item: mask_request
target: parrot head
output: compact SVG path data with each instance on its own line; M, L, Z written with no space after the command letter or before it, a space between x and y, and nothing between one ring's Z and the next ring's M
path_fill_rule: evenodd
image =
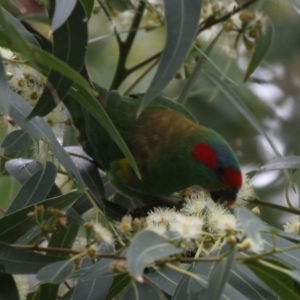
M207 188L213 200L218 203L224 204L229 207L235 202L238 192L242 185L242 174L237 159L235 155L224 139L219 138L219 136L214 132L209 136L212 137L207 144L202 142L196 144L193 148L192 155L197 162L202 164L208 169L207 172L213 180L214 184L210 186L209 184Z

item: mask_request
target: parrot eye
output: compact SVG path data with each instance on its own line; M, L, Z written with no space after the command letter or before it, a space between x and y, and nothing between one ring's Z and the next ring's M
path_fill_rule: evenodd
M225 177L226 173L226 171L225 167L221 166L217 166L217 169L216 167L215 172L217 176L219 179L220 180L221 180Z
M239 189L234 188L230 187L232 188L222 189L215 191L210 192L210 194L213 200L218 203L225 204L226 202L226 206L231 206L234 202L235 201L238 190Z

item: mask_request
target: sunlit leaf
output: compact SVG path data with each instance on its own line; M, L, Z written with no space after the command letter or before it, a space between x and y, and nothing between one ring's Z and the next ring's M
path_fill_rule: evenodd
M138 277L142 275L144 269L147 265L155 260L160 258L164 258L174 254L181 253L181 249L176 248L165 240L165 239L156 233L152 231L145 230L137 234L133 240L128 250L127 256L128 262L128 270L133 276Z
M141 103L140 110L143 110L166 86L169 83L176 73L186 57L195 37L198 25L202 2L201 0L165 0L165 16L167 31L167 35L166 42L157 71Z
M271 45L273 38L273 27L269 19L269 23L267 27L265 33L263 30L259 30L255 45L254 52L251 58L246 71L244 81L246 81L256 69L260 64L266 55Z

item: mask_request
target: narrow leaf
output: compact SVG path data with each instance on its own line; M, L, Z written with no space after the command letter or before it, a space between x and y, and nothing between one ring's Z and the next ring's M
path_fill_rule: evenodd
M74 262L71 260L62 260L64 261L60 261L52 263L42 268L37 274L37 279L44 283L47 282L54 284L58 284L61 283L67 279L73 271L75 267Z
M78 170L72 160L59 143L50 127L48 125L42 118L36 117L29 121L25 121L26 116L30 113L31 107L20 97L14 92L10 91L11 96L10 111L10 115L15 122L26 132L40 140L47 140L52 150L60 162L65 168L71 177L77 184L78 188L83 189L84 187L84 183Z
M277 157L281 157L281 155L277 148L266 132L266 131L255 117L246 106L242 103L228 86L223 82L215 75L212 73L207 72L206 75L219 89L235 108L240 111L240 112L259 133L265 138L267 142L270 146Z
M23 184L34 174L39 171L43 168L42 164L32 159L23 159L19 158L17 159L12 159L8 161L5 163L5 167L9 174L17 180L22 184Z
M54 31L60 27L68 18L72 12L76 4L77 0L56 0L55 2L55 6L54 15L51 22L51 27L52 31Z
M246 81L256 69L260 64L266 55L271 45L273 38L273 27L269 19L269 23L267 27L265 33L262 29L258 31L258 37L256 38L256 42L254 52L251 58L246 71L244 81Z
M211 272L209 282L205 299L210 300L218 300L222 294L222 292L227 281L230 275L231 269L233 265L235 256L237 251L234 247L228 257L221 262L216 262Z
M47 162L45 167L41 170L36 173L30 178L26 181L19 192L6 212L6 216L24 208L25 208L34 204L37 204L45 199L54 183L56 175L56 168L53 163Z
M1 92L0 103L0 107L3 112L7 114L8 113L9 105L9 98L10 96L8 91L9 89L8 85L6 72L5 69L1 55L0 56L0 88Z
M274 264L275 268L269 267L254 260L247 260L246 264L257 276L277 294L281 299L298 300L300 299L299 295L299 291L295 282L290 276L276 269L276 265L277 266L283 267L283 265L278 263L274 261L268 260L268 262Z
M1 147L5 149L6 153L14 153L19 151L29 146L31 142L31 138L30 137L25 131L21 130L14 130L4 138L3 143L2 141Z
M87 42L88 38L87 33L87 20L85 10L80 1L73 0L71 1L60 0L55 2L55 9L52 21L52 26L56 26L53 34L53 55L66 63L76 71L80 72L83 66ZM51 70L46 85L40 98L37 104L32 111L28 118L31 118L37 115L44 116L52 111L61 99L62 99L66 96L74 81L54 70ZM52 0L50 4L54 4L54 0ZM52 9L48 14L52 15ZM63 19L67 13L67 19Z
M130 246L128 250L127 256L128 262L128 270L134 277L138 277L142 276L144 268L150 263L157 259L164 258L169 256L175 254L181 253L181 249L176 248L165 240L164 238L152 231L146 230L136 235Z
M162 54L160 64L147 92L142 101L140 108L140 112L161 92L174 76L184 61L192 44L195 37L200 16L202 1L200 0L165 0L165 16L167 31L166 43Z
M117 274L119 275L115 275L115 276L108 292L105 298L105 300L110 300L115 299L115 297L119 294L130 284L131 280L129 274Z
M20 239L21 237L30 235L30 230L32 230L36 225L32 220L28 218L27 214L31 211L33 211L35 205L32 205L14 213L10 215L4 217L0 219L0 240L9 243L13 243ZM75 191L70 193L57 197L46 200L41 203L46 209L51 206L58 208L56 209L64 210L74 203L79 197L82 193L78 191ZM32 236L29 236L29 240Z
M56 257L47 256L33 252L15 248L7 244L0 242L0 266L1 272L11 274L32 274L37 272L43 267L49 264L59 261L60 259Z
M285 169L300 169L300 156L288 156L284 157L280 157L273 160L262 166L259 170L260 171L272 170Z
M223 29L222 29L210 44L207 48L202 56L199 60L194 68L192 73L185 84L178 98L177 102L182 104L185 105L187 101L188 96L193 86L201 71L203 66L207 60L207 57L210 53L213 48L221 35L223 31Z

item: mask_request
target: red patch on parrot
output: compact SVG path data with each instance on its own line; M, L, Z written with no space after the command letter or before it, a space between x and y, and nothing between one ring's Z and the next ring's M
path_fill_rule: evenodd
M238 189L242 186L242 173L239 171L233 170L232 168L228 167L225 172L225 178L224 182L226 186L230 186L234 187Z
M196 160L202 163L207 166L211 169L213 170L215 167L218 161L217 156L214 150L209 146L205 144L201 143L199 143L193 148L192 153L192 154Z

